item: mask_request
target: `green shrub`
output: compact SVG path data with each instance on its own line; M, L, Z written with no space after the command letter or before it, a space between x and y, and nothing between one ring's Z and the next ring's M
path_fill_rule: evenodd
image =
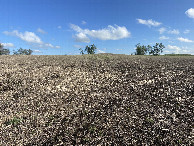
M9 49L5 49L4 47L0 42L0 55L9 55L10 53Z
M18 49L18 50L13 52L14 55L31 55L33 51L30 49L23 49L22 48Z
M4 123L4 124L8 126L9 125L17 126L21 121L21 119L16 117L14 117L14 118L9 120Z

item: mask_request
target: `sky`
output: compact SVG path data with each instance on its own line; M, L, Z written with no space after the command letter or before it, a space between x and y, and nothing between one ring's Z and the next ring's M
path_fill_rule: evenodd
M76 55L80 54L80 48L84 49L85 46L95 44L97 48L97 53L131 54L135 52L135 46L139 43L142 45L149 45L153 46L157 43L161 43L164 44L163 54L175 53L176 54L194 54L194 0L0 0L0 41L4 46L5 48L9 48L11 52L20 48L27 49L32 49L34 55Z

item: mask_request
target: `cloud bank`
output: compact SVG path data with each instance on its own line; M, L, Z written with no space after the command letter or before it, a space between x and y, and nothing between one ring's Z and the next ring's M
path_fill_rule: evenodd
M191 53L194 51L190 51L192 50L186 47L183 47L181 48L177 46L168 45L166 48L166 49L170 49L169 50L164 51L169 53L170 52L177 54L186 53Z
M176 46L169 45L168 44L167 49L169 49L173 51L173 53L179 54L181 51L181 49L180 48Z

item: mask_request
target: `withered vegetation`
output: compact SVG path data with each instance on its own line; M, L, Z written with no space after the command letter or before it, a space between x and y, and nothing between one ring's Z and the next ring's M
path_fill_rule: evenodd
M194 127L193 123L194 87L194 56L185 57L151 56L134 56L120 55L102 54L100 55L64 56L0 56L0 145L77 145L81 144L86 145L108 145L112 144L123 145L192 145L193 141Z

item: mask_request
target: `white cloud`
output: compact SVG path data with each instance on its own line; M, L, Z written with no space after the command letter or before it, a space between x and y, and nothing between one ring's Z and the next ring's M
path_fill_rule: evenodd
M168 45L166 48L167 49L169 49L173 51L173 53L178 54L180 54L181 50L180 47Z
M162 23L155 21L151 19L147 20L139 19L137 19L138 23L146 25L150 27L152 26L156 27L162 24Z
M38 53L42 53L42 51L38 50L33 50L33 52Z
M45 43L38 46L41 48L60 48L60 46L55 46L49 43Z
M188 17L193 18L194 18L194 8L189 8L191 9L188 9L185 13Z
M98 48L97 53L107 53L105 51L99 49Z
M186 29L184 32L185 34L190 33L190 30Z
M192 47L192 49L187 47L187 46L183 47L182 48L184 53L191 53L192 54L193 53L194 55L194 51Z
M6 35L16 36L16 37L20 38L20 39L25 41L29 43L33 43L31 44L33 47L46 48L60 48L60 46L53 46L52 44L48 43L44 43L35 33L26 31L24 33L20 32L17 31L19 30L15 30L11 32L6 31L2 32ZM10 44L5 44L8 45L12 45Z
M184 54L185 53L191 53L191 51L189 50L182 50Z
M73 45L73 47L78 48L82 48L82 46L80 45Z
M5 47L14 47L14 44L12 43L3 43L1 44Z
M124 50L122 49L115 49L118 51ZM135 47L135 49L136 49L136 48Z
M175 46L169 45L165 48L168 49L163 52L169 53L182 54L186 54L184 53L188 54L187 53L191 54L194 53L193 49L191 49L187 47L183 47L181 48L177 46Z
M43 49L54 48L58 49L62 47L58 46L55 46L49 43L45 43L41 44L37 45L39 46L35 45L33 46L36 48L42 48Z
M165 50L164 53L169 53L171 51Z
M162 40L166 40L170 38L169 37L163 36L162 36L158 39Z
M55 46L55 48L59 48L58 49L62 47L58 46Z
M180 33L179 30L174 29L167 32L170 34L174 34L178 35Z
M81 33L79 32L83 32L85 31L78 26L74 24L71 24L70 27L75 31Z
M173 43L175 42L171 40L169 41L168 42L172 44Z
M87 35L83 33L81 32L77 34L74 36L76 42L82 42L89 43L90 41L90 39L86 36Z
M125 27L121 27L119 26L114 27L110 25L109 24L108 28L103 29L99 30L95 30L87 31L87 33L88 35L94 37L92 38L97 38L101 40L117 40L129 37L130 36L130 32L128 32L128 31Z
M83 26L84 25L88 23L86 21L82 21Z
M194 42L194 41L193 41L186 38L180 37L176 39L182 42L186 42L189 43Z
M167 29L163 27L158 30L160 33L161 34L163 34L166 30Z
M46 34L46 33L43 29L39 28L38 27L37 32L44 34Z
M56 28L60 29L63 27L59 26Z
M54 47L53 45L49 43L48 43L43 44L47 47L51 48L55 48Z
M89 36L93 38L99 39L102 40L117 40L125 38L130 37L130 32L125 28L127 27L121 27L116 25L114 26L108 25L108 27L106 28L101 29L97 30L95 30L83 29L76 25L72 24L70 25L72 26L70 26L73 30L77 32L79 34L76 34L76 41L81 42L89 42Z
M26 31L23 33L17 31L19 30L15 30L11 32L6 31L2 32L6 35L10 35L19 37L20 39L30 43L34 43L41 44L43 43L41 40L35 33Z

